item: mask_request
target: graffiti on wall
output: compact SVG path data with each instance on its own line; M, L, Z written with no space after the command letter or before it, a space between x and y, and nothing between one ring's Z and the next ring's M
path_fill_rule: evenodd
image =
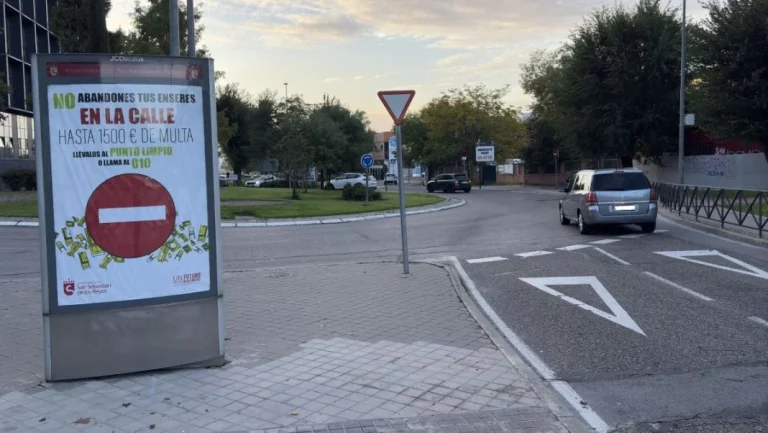
M686 171L702 174L706 176L731 179L736 175L736 154L729 154L724 147L717 147L715 151L714 155L691 156L686 158Z

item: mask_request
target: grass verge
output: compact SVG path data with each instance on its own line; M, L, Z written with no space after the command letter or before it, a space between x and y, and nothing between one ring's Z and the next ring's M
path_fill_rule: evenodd
M289 189L279 188L258 188L226 187L221 189L221 209L222 219L233 219L237 216L248 216L258 218L301 218L385 211L399 208L398 196L396 192L384 193L382 200L372 201L366 207L363 202L346 201L341 198L341 191L310 190L301 194L301 200L290 200L291 193ZM0 192L0 217L15 217L34 218L38 216L37 202L33 195L7 192ZM407 207L416 207L439 203L443 199L435 195L409 193L405 195Z

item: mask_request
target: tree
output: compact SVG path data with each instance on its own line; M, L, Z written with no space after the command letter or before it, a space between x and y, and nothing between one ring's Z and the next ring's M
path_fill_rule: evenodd
M515 109L506 105L503 101L509 89L508 85L498 89L489 89L483 85L479 85L450 90L441 96L430 101L419 113L426 130L427 141L416 143L412 151L417 154L420 161L428 165L448 163L459 159L462 153L466 153L469 160L474 160L474 147L478 140L496 142L495 154L498 159L514 156L521 150L524 142L524 128Z
M705 130L719 136L735 135L762 143L768 161L768 72L768 0L727 0L719 3L711 0L704 4L710 15L692 34L692 41L694 46L692 60L696 79L691 87L693 111L697 113L697 121Z
M324 100L316 109L334 123L346 140L335 142L337 146L332 153L333 157L329 156L323 161L328 164L325 168L332 172L351 171L358 169L360 157L365 153L372 151L374 146L374 134L369 128L370 123L365 112L357 110L353 112L348 108L342 105L339 100L328 95L324 95Z
M311 134L310 129L310 116L311 108L305 103L301 97L294 96L279 104L278 108L276 133L279 137L269 152L280 161L281 168L287 172L290 186L292 190L292 198L297 200L300 198L297 187L299 179L306 181L306 176L313 161L313 151L310 141Z
M405 167L412 166L414 162L420 162L423 160L422 155L426 153L426 148L429 141L428 128L422 117L419 113L408 113L404 118L401 127L401 132L403 144L403 148L407 150L403 153Z
M677 105L679 85L680 57L679 52L680 24L676 9L660 7L660 0L641 0L632 11L619 6L601 9L593 13L583 25L579 26L559 52L548 56L536 52L524 69L523 86L526 92L536 97L535 112L542 119L547 119L555 130L555 134L567 148L582 156L600 158L607 156L619 156L625 165L630 165L633 158L645 157L655 161L667 149L674 146L677 140Z
M170 30L169 26L170 16L169 0L147 0L145 7L137 2L131 15L133 22L133 30L126 36L125 51L129 53L138 54L170 55ZM179 44L181 53L186 53L188 45L186 24L187 11L184 4L179 4ZM204 27L200 22L202 17L202 10L198 7L194 10L195 32L196 40L200 41ZM208 56L208 50L203 46L196 46L198 58Z
M58 0L53 10L50 24L59 41L61 51L67 53L107 53L119 51L119 45L112 45L119 40L118 32L112 33L107 30L106 19L111 8L111 0Z
M217 91L218 95L216 103L216 108L218 112L223 114L229 125L231 134L228 140L219 142L222 151L234 172L240 177L244 169L248 166L250 158L249 148L253 139L252 129L254 104L250 95L235 84L228 84Z

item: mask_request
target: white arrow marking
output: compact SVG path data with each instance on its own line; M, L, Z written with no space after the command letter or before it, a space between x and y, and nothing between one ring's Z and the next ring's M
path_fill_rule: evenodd
M565 301L595 314L612 322L639 333L645 336L645 334L642 330L623 308L619 304L595 276L585 276L583 277L556 277L534 278L521 278L521 280L549 294L557 297ZM598 295L611 311L613 315L607 313L590 305L586 304L579 300L552 289L550 286L556 286L558 285L589 285Z
M476 259L470 259L466 262L470 264L485 263L508 260L507 259L507 258L497 256L497 257L480 258Z
M141 222L162 220L166 220L166 206L163 205L159 206L144 206L116 208L105 208L99 209L99 223L103 224L112 223Z
M715 268L734 272L742 274L756 277L768 280L768 272L762 270L756 267L735 258L726 255L714 250L692 250L690 251L677 251L655 252L657 254ZM706 257L709 256L714 256L722 258L749 270L739 269L707 262L690 258L691 257Z
M553 254L552 252L546 251L534 251L532 252L531 252L515 254L513 255L518 256L524 258L540 256L551 254Z
M752 316L753 317L749 317L748 319L753 321L764 326L768 327L768 321L765 320L758 317Z
M574 245L558 248L557 247L558 250L569 251L573 251L590 247L589 245L585 245L577 244L578 245Z

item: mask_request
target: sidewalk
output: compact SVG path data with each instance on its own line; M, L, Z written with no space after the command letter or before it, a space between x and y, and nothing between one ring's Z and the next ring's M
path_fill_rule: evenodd
M296 432L357 433L426 431L452 433L531 432L587 431L582 422L543 385L520 359L507 360L486 336L458 298L446 270L427 264L411 264L411 276L402 276L399 263L380 263L286 268L225 274L228 365L217 369L199 369L115 377L110 379L49 384L40 382L43 369L39 280L0 281L0 293L4 300L0 313L0 432L223 432L273 430Z

